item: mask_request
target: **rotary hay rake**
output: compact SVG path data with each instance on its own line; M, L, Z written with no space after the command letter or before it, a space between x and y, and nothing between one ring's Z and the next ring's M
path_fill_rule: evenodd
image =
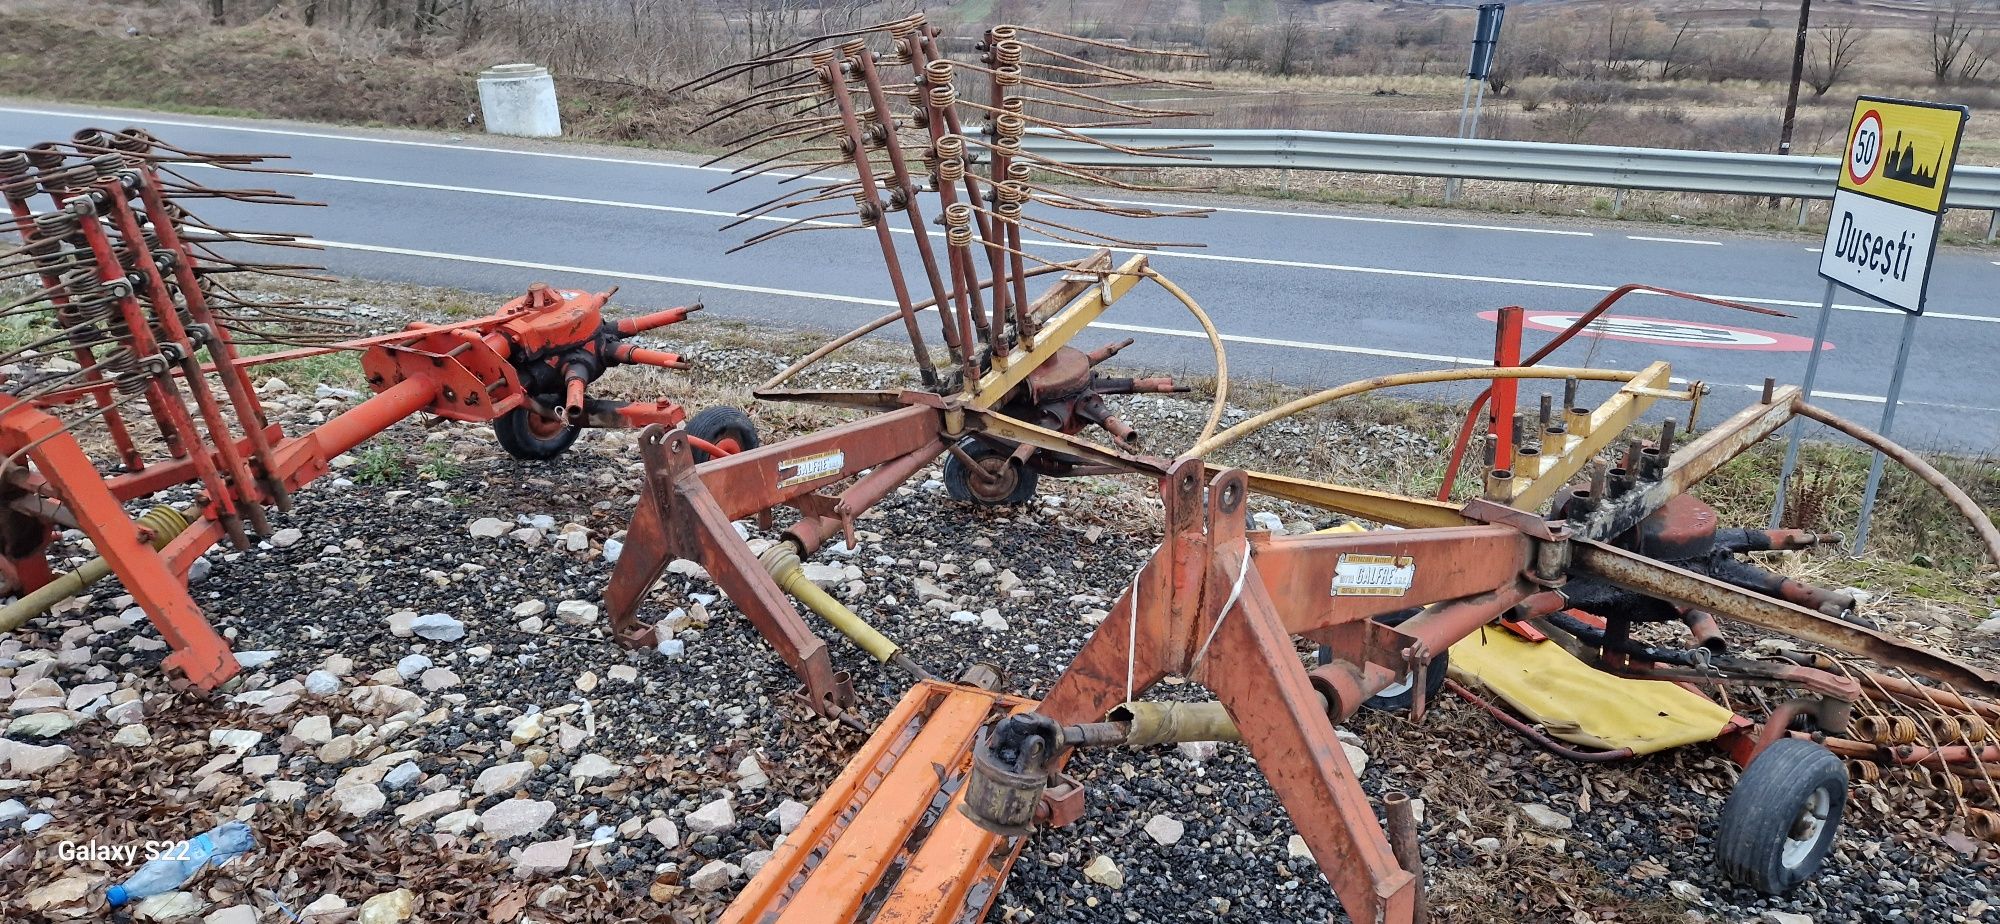
M539 283L488 317L358 339L324 312L301 304L255 300L229 285L239 273L312 277L312 266L246 261L240 254L247 246L310 247L300 236L228 229L204 222L187 208L195 200L306 205L271 189L211 189L187 178L198 170L297 173L261 165L263 156L201 153L175 148L139 130L85 129L68 142L0 153L0 189L13 217L0 226L20 243L0 251L0 278L26 280L28 290L0 305L0 317L28 333L0 358L21 368L0 385L0 575L18 600L0 609L0 631L8 631L114 573L171 647L164 666L207 690L232 678L240 665L186 590L188 571L198 557L221 541L247 549L253 534L273 534L266 508L290 509L292 493L328 471L330 460L415 413L492 424L502 448L522 459L551 459L568 449L583 428L683 424L687 412L672 401L626 402L590 398L586 388L614 364L685 367L678 355L634 344L629 338L681 321L699 305L616 319L604 315L609 293L556 290ZM317 428L290 436L268 418L249 377L253 366L355 350L374 396ZM720 455L757 444L754 429L740 411L713 407L688 422L701 452ZM60 577L51 571L48 549L58 527L85 532L101 557ZM176 495L132 519L124 505ZM243 347L291 347L248 357ZM101 464L89 449L108 449Z
M1446 650L1494 625L1560 645L1606 676L1772 691L1784 698L1761 719L1720 726L1757 797L1764 822L1726 809L1719 861L1736 879L1775 892L1813 872L1837 828L1846 782L1831 754L1929 768L1992 790L1994 674L1879 633L1854 616L1850 598L1768 573L1738 556L1756 550L1805 548L1832 539L1793 531L1717 530L1714 512L1686 492L1797 416L1820 421L1896 458L1968 515L1998 561L2000 532L1965 494L1915 455L1772 384L1758 403L1679 445L1672 425L1648 442L1627 435L1659 400L1688 401L1691 433L1704 386L1675 389L1664 361L1636 372L1535 366L1547 351L1522 360L1518 311L1504 313L1493 368L1400 373L1329 389L1217 432L1228 388L1221 340L1200 307L1137 254L1115 266L1111 251L1149 247L1026 215L1027 205L1156 218L1035 182L1043 173L1128 189L1153 188L1022 151L1028 125L1083 145L1099 143L1058 111L1111 116L1116 125L1166 113L1086 91L1144 89L1148 77L1089 58L1146 52L1015 26L988 29L974 63L944 58L936 31L919 17L803 42L696 82L742 81L749 94L714 111L715 121L776 110L763 126L731 140L729 157L784 143L717 189L786 168L823 183L746 208L742 221L784 221L744 246L810 230L873 230L898 307L806 356L756 391L762 397L875 411L850 423L700 465L685 433L654 427L641 435L645 488L606 600L615 637L634 646L656 641L637 611L673 559L699 562L800 677L811 709L858 726L850 685L787 594L916 684L726 913L724 921L971 921L983 917L1033 826L1066 824L1084 812L1084 786L1061 771L1075 748L1225 738L1246 743L1353 920L1405 922L1422 918L1421 868L1408 798L1388 795L1386 833L1340 748L1333 726L1396 687L1419 720ZM1037 477L1129 473L1158 480L1167 535L1042 701L1002 694L997 670L977 664L949 683L802 576L800 562L842 533L852 548L854 519L941 456L952 496L991 505L1028 498ZM1206 462L1255 430L1330 401L1397 385L1490 380L1483 495L1468 502L1410 497ZM1104 396L1173 388L1166 380L1113 379L1092 371L1123 344L1085 353L1068 344L1118 299L1149 280L1181 302L1208 333L1218 368L1215 402L1197 443L1172 459L1150 454ZM919 389L865 390L797 387L799 375L844 345L899 322L912 344ZM1254 491L1398 529L1349 535L1278 536L1245 529L1245 500ZM1722 634L1717 617L1838 652L1762 659ZM759 557L732 526L746 516L770 525L779 505L797 512L782 539ZM1048 262L1027 251L1023 229L1106 248L1078 261ZM1564 380L1563 408L1546 395L1538 429L1514 413L1522 379ZM1219 701L1188 706L1139 699L1169 674L1204 684ZM1940 713L1928 748L1882 710L1893 702ZM1683 621L1693 645L1638 642L1635 626ZM933 309L949 362L933 364L920 317ZM1586 381L1616 389L1594 409L1578 398ZM846 200L853 205L792 219L786 211ZM1321 664L1304 665L1297 639L1322 645ZM1628 290L1620 290L1558 339L1566 340ZM1974 833L1992 834L1992 816L1967 812ZM1046 274L1054 283L1031 299L1025 283ZM988 81L983 95L960 86L967 73ZM912 237L899 243L893 213L903 212ZM942 259L924 215L942 225ZM1475 407L1459 452L1480 428ZM912 284L905 246L922 268ZM1622 465L1603 463L1625 440ZM1110 445L1082 436L1095 424Z

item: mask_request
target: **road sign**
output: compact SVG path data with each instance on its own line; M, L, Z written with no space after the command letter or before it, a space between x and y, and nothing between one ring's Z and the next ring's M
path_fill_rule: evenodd
M1966 107L1864 96L1857 98L1819 265L1819 273L1826 280L1914 314L1921 313L1942 215L1944 198L1968 114Z
M1478 8L1478 19L1467 75L1468 79L1483 80L1488 76L1495 53L1505 10L1505 3L1482 3Z

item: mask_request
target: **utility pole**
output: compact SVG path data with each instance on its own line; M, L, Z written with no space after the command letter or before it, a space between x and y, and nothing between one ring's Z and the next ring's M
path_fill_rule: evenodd
M1782 123L1778 154L1790 155L1799 93L1807 49L1811 0L1801 0L1800 11L1788 95Z

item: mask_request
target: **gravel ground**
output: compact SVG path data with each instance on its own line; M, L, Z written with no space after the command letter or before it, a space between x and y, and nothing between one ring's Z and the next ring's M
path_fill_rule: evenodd
M68 858L64 845L172 840L236 817L258 829L254 856L140 909L158 919L283 920L279 907L330 922L371 900L388 921L407 887L418 920L710 920L782 834L780 805L811 802L864 738L796 705L796 680L708 581L682 567L662 580L641 616L677 626L678 655L611 645L594 610L638 492L632 434L592 433L554 465L508 459L483 428L407 423L348 458L275 523L288 530L248 552L215 551L196 598L256 666L212 699L173 690L158 674L162 643L113 586L0 642L0 696L18 716L56 715L75 723L44 740L10 730L0 757L0 899L8 921L104 916L103 888L136 864ZM1735 770L1713 751L1697 747L1617 766L1581 767L1548 757L1449 697L1420 725L1370 712L1349 725L1370 793L1402 788L1425 800L1424 839L1435 910L1444 921L1687 921L1995 921L1994 851L1945 837L1936 805L1898 786L1857 788L1853 821L1821 877L1778 901L1728 887L1709 859L1708 837ZM946 499L933 470L863 517L858 550L819 556L829 588L942 675L981 659L999 662L1017 692L1045 692L1155 542L1156 502L1134 478L1048 484L1028 508L1003 512L963 508ZM992 914L999 921L1312 921L1339 914L1322 874L1290 844L1295 831L1241 747L1086 753L1071 765L1092 795L1083 821L1032 839ZM1392 422L1332 421L1294 426L1238 451L1377 470L1437 452L1430 437ZM835 667L854 672L863 716L884 716L904 684L837 639ZM266 396L294 430L352 403L346 395L270 386ZM1176 437L1198 426L1204 410L1172 399L1134 398L1128 407L1142 428ZM783 365L775 353L679 338L717 368L760 370ZM823 424L826 417L764 406L759 425L780 433ZM872 383L894 381L893 369L852 362L834 373ZM1085 876L1100 855L1121 869L1122 889ZM1142 832L1161 815L1185 830L1170 846ZM1292 528L1324 526L1299 508L1267 508ZM1160 694L1199 697L1190 684Z

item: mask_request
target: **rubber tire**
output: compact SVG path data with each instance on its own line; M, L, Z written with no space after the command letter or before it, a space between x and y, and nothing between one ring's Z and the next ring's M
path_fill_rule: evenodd
M1005 497L997 501L984 499L974 492L970 483L971 474L954 454L946 454L943 470L943 481L950 497L957 501L992 506L1016 506L1027 503L1035 496L1040 473L1019 463L1011 465L1015 475L1015 484ZM1011 456L1011 451L992 445L973 437L965 437L958 446L977 461L998 456Z
M754 422L746 412L731 406L717 406L704 409L687 420L684 426L691 436L719 446L723 440L735 440L738 452L758 448L761 444ZM697 447L692 447L692 455L697 464L711 459L707 452Z
M494 420L492 424L496 438L502 448L517 459L540 461L550 460L562 454L577 440L583 428L579 425L562 424L554 433L535 433L535 423L540 417L529 407L518 407Z
M1443 690L1443 685L1448 676L1448 651L1440 651L1430 660L1426 676L1426 703L1436 703ZM1414 688L1391 694L1372 696L1363 701L1363 706L1376 711L1391 712L1408 712L1414 705ZM1421 611L1419 607L1375 617L1374 621L1387 626L1398 626ZM1322 645L1319 650L1319 663L1323 665L1331 662L1331 650Z
M1739 778L1722 809L1714 844L1717 866L1733 881L1768 895L1780 895L1816 874L1837 837L1847 792L1847 778L1842 761L1824 746L1804 739L1786 738L1774 742L1756 757ZM1795 862L1788 865L1783 854L1794 827L1816 793L1826 791L1828 800L1824 825L1811 849Z

